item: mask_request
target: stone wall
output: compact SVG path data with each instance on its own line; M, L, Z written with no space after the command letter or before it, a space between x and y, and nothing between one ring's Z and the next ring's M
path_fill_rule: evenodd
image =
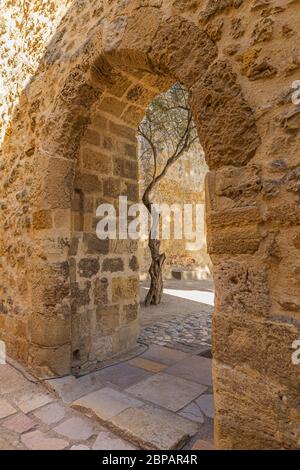
M9 126L14 110L18 105L19 98L24 89L34 75L45 50L55 33L55 30L64 14L70 6L73 0L1 0L1 7L0 30L0 66L1 70L0 81L0 142L2 142L6 131L10 132Z
M111 242L105 246L96 244L85 209L89 196L115 199L120 192L137 195L137 185L131 179L135 128L152 98L178 80L189 89L191 106L210 171L206 180L208 250L213 262L216 297L213 331L213 366L216 419L215 437L217 447L225 449L300 448L299 367L291 362L293 340L300 339L299 224L299 109L291 101L292 83L300 74L299 44L300 18L298 0L207 0L202 2L173 0L138 0L92 1L76 0L57 28L31 80L21 95L2 148L1 179L1 273L0 331L10 355L24 363L39 376L68 373L72 367L86 367L107 356L105 342L125 347L121 336L126 333L129 348L137 334L136 308L130 313L137 297L137 276L129 266L130 248L119 249ZM94 151L99 157L99 166L94 167L95 157L82 158L93 131L102 138L108 133L113 147ZM108 268L111 258L123 260L124 271L111 272ZM103 174L104 161L110 162L110 169ZM103 116L107 121L103 130Z

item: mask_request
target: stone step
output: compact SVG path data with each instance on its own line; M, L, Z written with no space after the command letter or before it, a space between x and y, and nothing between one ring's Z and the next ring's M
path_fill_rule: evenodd
M170 411L151 405L146 404L134 398L123 392L122 393L108 387L105 388L89 394L73 402L71 406L83 412L89 416L94 416L104 425L134 445L143 449L160 450L170 450L179 449L193 436L198 432L198 424L180 416Z
M209 280L210 278L210 274L207 269L202 268L192 269L187 269L187 270L180 268L176 268L171 270L171 275L173 279L180 280L190 281L201 280Z

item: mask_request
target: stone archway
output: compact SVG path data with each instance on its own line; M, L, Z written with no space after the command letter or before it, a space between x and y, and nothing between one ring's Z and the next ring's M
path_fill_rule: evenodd
M265 169L264 158L270 147L270 137L247 101L254 105L253 90L238 73L230 54L225 56L216 45L217 36L212 24L200 28L189 6L172 14L158 2L132 2L115 12L112 7L89 15L76 4L68 13L46 53L39 70L24 95L4 150L8 162L13 165L18 154L20 164L4 185L6 203L9 207L3 234L5 286L2 307L6 314L4 334L9 354L25 363L39 376L68 373L73 366L80 367L130 348L135 341L138 326L137 277L130 265L136 249L121 242L115 244L99 242L93 232L93 215L97 198L113 201L124 190L133 201L136 196L135 140L134 129L149 101L173 81L178 80L189 88L191 106L210 170L207 180L207 206L208 246L214 265L217 300L214 321L214 379L216 406L216 437L219 448L299 447L299 409L296 370L290 360L292 342L300 335L294 307L283 298L278 312L272 308L277 293L273 278L284 251L289 249L280 230L298 209L296 201L287 198L285 216L281 217L281 206L263 197L264 192L274 189ZM231 7L228 3L220 8L210 2L203 14L206 22ZM278 139L283 132L295 129L294 117L287 115L279 124ZM84 23L84 41L71 33L80 22ZM293 174L288 171L281 184L293 184ZM92 149L96 142L102 148L101 152ZM233 7L240 8L243 2L236 2ZM296 143L290 139L290 149ZM221 45L228 46L225 38Z

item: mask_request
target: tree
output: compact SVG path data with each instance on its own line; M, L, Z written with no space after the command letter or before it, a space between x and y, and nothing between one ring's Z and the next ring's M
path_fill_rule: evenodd
M149 232L148 243L151 255L151 264L149 270L151 282L145 301L145 306L158 305L161 301L163 290L163 281L162 270L166 257L165 253L160 253L159 227L160 216L154 213L153 202L153 193L160 181L165 177L169 170L180 158L184 153L189 151L192 146L198 139L198 133L192 117L192 113L188 103L188 91L180 84L176 83L169 91L157 97L150 105L143 120L139 126L138 131L142 149L141 159L146 161L146 174L145 189L142 198L143 203L152 217L151 228ZM163 162L159 161L162 154L166 155Z

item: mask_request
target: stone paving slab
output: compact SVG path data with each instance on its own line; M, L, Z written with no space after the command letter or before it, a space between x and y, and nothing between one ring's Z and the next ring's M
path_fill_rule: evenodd
M3 422L3 426L7 429L17 433L21 434L30 430L34 428L37 424L34 420L22 413L17 414L7 419Z
M197 399L195 400L197 405L199 406L206 416L212 419L214 418L214 398L212 394L204 394Z
M17 407L26 414L49 403L53 401L53 397L47 394L34 389L33 390L19 393L12 397L12 400Z
M77 444L79 445L74 445L69 449L72 450L91 450L88 446L81 444Z
M184 408L178 413L179 415L191 420L197 422L201 424L204 423L204 417L202 412L197 403L193 402L192 402Z
M5 418L17 412L17 410L6 401L8 400L2 399L0 397L0 419Z
M152 344L146 352L139 357L143 358L170 366L190 356L184 352L158 345Z
M196 356L191 356L166 369L165 373L173 375L194 382L205 385L210 386L212 385L212 365L211 360L204 357Z
M64 403L69 404L83 396L87 394L97 390L106 385L99 379L98 380L96 374L89 374L82 377L77 378L73 376L63 377L65 378L53 379L49 380L46 384L58 397L62 399Z
M113 418L111 424L114 430L121 434L125 438L131 442L144 449L148 449L169 450L181 448L188 439L196 433L198 428L196 424L173 413L154 407L148 405L138 408L128 408Z
M155 362L141 357L137 357L129 361L130 364L137 367L141 368L149 372L156 373L161 372L166 369L167 365L156 362Z
M93 450L137 450L136 447L135 447L122 439L118 438L115 436L110 432L100 432L94 444L93 445Z
M15 406L3 397L0 396L0 407L3 411L0 420L0 450L17 449L44 450L57 450L66 449L70 447L75 450L83 449L90 450L93 446L107 448L134 449L131 444L121 439L112 432L108 432L98 423L80 415L73 410L68 409L62 402L54 401L53 396L47 394L42 385L30 383L21 375L16 394L13 389L9 398ZM122 398L122 408L130 406L138 406L142 403L137 400L112 390L108 390L110 398ZM61 385L70 387L72 383L76 383L76 379L66 378ZM19 410L19 406L27 412L29 416ZM55 429L50 428L56 424Z
M135 385L126 389L127 392L141 399L154 403L167 409L176 412L182 408L206 391L206 387L197 383L193 382L177 377L163 373L159 373L147 379L142 381Z
M0 450L19 450L26 449L24 445L20 442L19 437L17 433L7 429L8 428L2 428L0 425Z
M27 387L28 387L29 383L22 377L22 375L10 366L8 364L4 365L1 364L0 371L0 395L3 395L17 392Z
M34 415L44 423L48 425L50 425L58 422L64 418L65 414L65 409L61 404L57 403L50 403L50 404L34 412Z
M60 424L53 429L58 434L62 435L72 440L87 440L95 433L93 427L88 421L79 417L75 417L68 419Z
M104 369L96 372L92 375L95 375L99 381L109 383L115 385L121 389L126 388L150 376L151 374L145 370L125 362Z
M143 405L142 402L125 394L108 387L107 387L87 395L79 399L72 403L72 407L96 416L102 421L105 422L109 420L124 410L130 407L138 407Z
M62 450L66 448L69 444L67 440L47 436L46 434L40 431L36 430L36 431L26 433L22 435L21 440L26 447L31 450Z

